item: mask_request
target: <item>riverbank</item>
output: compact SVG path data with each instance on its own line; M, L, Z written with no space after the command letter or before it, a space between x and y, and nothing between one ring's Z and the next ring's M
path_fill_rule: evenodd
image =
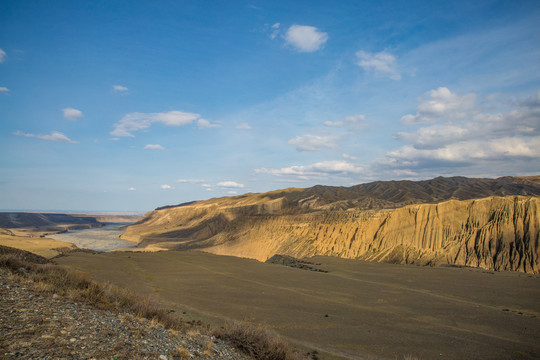
M116 222L112 223L104 223L102 227L98 228L78 230L71 231L59 234L52 234L47 237L60 241L71 243L82 249L88 249L96 251L110 251L118 249L135 247L136 243L121 239L120 236L123 232L122 228L130 224L130 222Z

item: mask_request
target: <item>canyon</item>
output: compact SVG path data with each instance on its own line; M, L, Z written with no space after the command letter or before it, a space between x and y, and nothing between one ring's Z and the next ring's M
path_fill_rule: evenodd
M181 250L194 249L220 255L230 255L264 261L277 254L302 258L320 255L400 264L468 266L500 271L508 270L539 274L540 240L540 176L526 177L507 177L495 179L439 178L418 182L406 181L377 182L348 187L315 186L307 189L287 189L258 194L249 194L163 207L148 213L140 220L126 229L122 239L136 242L141 250Z

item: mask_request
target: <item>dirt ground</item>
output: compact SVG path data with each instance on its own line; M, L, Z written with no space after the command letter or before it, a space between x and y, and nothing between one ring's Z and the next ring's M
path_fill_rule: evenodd
M264 264L254 260L192 252L167 251L154 253L74 253L56 260L59 264L71 266L88 273L96 280L107 281L147 294L151 294L167 305L186 312L186 317L216 323L229 319L246 320L266 324L295 343L308 349L318 349L321 359L402 359L407 356L422 359L540 359L540 277L516 272L495 272L466 268L436 268L366 262L325 257L309 259L328 273L303 270L275 264Z

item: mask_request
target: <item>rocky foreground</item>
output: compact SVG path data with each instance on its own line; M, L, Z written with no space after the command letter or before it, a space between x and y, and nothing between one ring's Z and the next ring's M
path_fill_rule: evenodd
M173 359L248 359L235 349L218 339L194 332L186 334L164 329L160 324L128 314L96 309L56 295L42 294L30 284L0 268L0 358L5 359L154 359L158 360Z

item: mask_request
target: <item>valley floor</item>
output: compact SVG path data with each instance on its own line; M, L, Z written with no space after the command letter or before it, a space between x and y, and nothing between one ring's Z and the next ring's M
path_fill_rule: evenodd
M154 253L136 253L124 252L94 254L75 252L55 260L61 265L72 267L87 273L96 280L112 282L140 293L153 295L164 305L185 313L187 319L200 319L215 325L230 319L247 320L273 328L292 342L307 349L318 349L321 359L401 359L408 355L424 359L540 359L540 277L521 273L484 271L479 269L442 267L437 268L375 263L324 257L316 257L310 260L329 273L309 271L245 259L194 252L167 251Z

